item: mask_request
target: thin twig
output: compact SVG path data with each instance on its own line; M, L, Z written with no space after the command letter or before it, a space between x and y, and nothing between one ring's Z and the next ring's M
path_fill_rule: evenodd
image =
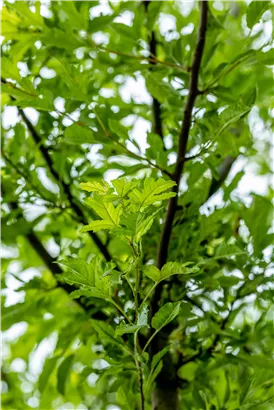
M172 178L172 176L170 172L164 169L158 165L153 163L150 159L147 158L137 154L131 151L123 144L112 136L108 131L99 116L97 112L93 109L93 111L103 131L105 136L121 147L126 152L131 156L141 161L145 161L153 167L159 170L163 173Z
M125 57L138 60L145 60L154 65L157 64L165 65L165 66L179 70L179 71L188 72L188 69L184 67L177 64L172 63L161 60L160 60L156 57L150 54L148 57L144 56L130 54L108 48L108 47L96 44L91 38L88 38L88 41L101 52L106 52L123 57Z

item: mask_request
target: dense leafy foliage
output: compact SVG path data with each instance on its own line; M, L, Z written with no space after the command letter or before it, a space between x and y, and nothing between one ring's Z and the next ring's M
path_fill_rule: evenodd
M2 409L70 409L115 410L153 409L226 410L273 410L273 262L271 255L273 240L270 167L273 90L273 60L271 2L140 2L54 1L50 2L4 1L2 12L2 190L2 325L4 345L2 375Z

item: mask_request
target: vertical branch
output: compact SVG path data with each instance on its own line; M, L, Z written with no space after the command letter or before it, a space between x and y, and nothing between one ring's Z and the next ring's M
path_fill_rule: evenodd
M161 115L161 107L159 101L155 98L153 96L153 107L152 105L153 110L154 128L154 132L158 134L161 138L163 141L163 133ZM150 54L154 56L157 56L156 46L157 46L155 31L152 31L151 35L151 39L149 44L150 48ZM156 62L152 62L151 64L156 64Z
M177 185L176 185L173 190L178 195L179 185L185 162L185 157L191 124L191 120L192 112L196 98L199 92L198 89L198 80L200 67L204 48L208 17L207 13L208 9L208 5L207 1L202 1L197 45L195 51L190 77L189 92L186 104L184 110L183 122L179 137L179 144L176 163L173 178ZM168 250L176 208L177 206L178 197L177 195L169 200L167 212L165 221L158 250L157 263L159 270L166 262L168 254Z
M200 67L204 48L207 25L208 14L208 5L207 1L202 1L197 44L195 51L190 75L189 92L184 110L183 121L179 137L179 144L173 180L177 183L173 190L178 195L181 176L183 172L191 122L192 112L196 98L198 94L198 80ZM166 355L161 372L157 375L156 386L152 394L153 410L167 409L171 408L175 410L179 410L179 402L176 378L176 368L170 355ZM168 251L177 204L177 196L170 198L158 249L157 262L157 266L160 270L166 262L168 255ZM151 344L150 354L151 358L167 344L167 337L160 331ZM156 288L151 301L150 310L150 317L154 315L158 307L158 302L161 298L163 282Z
M154 132L160 136L163 141L163 133L161 115L161 107L159 102L156 98L152 97L153 99L152 105L153 119L153 132ZM152 30L149 45L150 56L155 57L157 57L157 44L155 32L156 31ZM146 12L148 12L148 8L150 3L150 1L144 1L144 7L145 5ZM155 65L157 61L157 59L151 61L151 64ZM163 144L163 145L165 149L164 142Z

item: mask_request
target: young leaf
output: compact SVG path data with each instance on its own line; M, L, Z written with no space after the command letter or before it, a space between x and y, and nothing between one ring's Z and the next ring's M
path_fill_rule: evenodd
M179 313L181 302L179 302L173 303L169 302L159 309L157 313L153 316L151 324L152 324L152 327L158 331L168 324L170 322L175 319L175 318Z
M104 201L104 199L96 194L95 194L93 198L87 198L86 203L92 207L97 214L102 218L102 220L96 221L91 222L90 224L85 226L80 230L81 232L92 231L96 232L102 229L107 229L111 230L119 226L120 217L122 212L122 205L120 204L115 208L113 204L109 202Z
M176 193L172 192L164 193L163 192L171 188L176 185L174 181L166 181L161 178L155 181L154 179L150 178L146 178L144 182L144 189L141 191L135 188L129 195L132 202L132 208L136 211L141 211L146 207L160 201L167 199L171 197L176 196Z
M132 189L136 187L136 185L140 182L137 180L128 180L125 178L120 178L113 181L112 180L112 184L115 188L118 194L121 198L124 198Z
M106 182L104 181L100 182L94 181L92 182L88 181L90 182L84 182L79 184L79 187L84 190L90 192L95 192L101 195L103 195L107 193L110 188L110 185Z

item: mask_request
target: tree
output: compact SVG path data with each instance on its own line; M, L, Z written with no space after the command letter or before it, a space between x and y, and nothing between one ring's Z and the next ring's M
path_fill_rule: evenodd
M269 29L271 25L271 2L156 2L110 2L104 5L96 1L5 2L2 11L2 199L3 293L2 324L4 347L2 375L2 409L151 409L156 410L197 409L273 409L273 318L272 199L270 155L272 147L273 51ZM248 192L243 189L250 179L253 186ZM266 188L256 191L256 180Z

